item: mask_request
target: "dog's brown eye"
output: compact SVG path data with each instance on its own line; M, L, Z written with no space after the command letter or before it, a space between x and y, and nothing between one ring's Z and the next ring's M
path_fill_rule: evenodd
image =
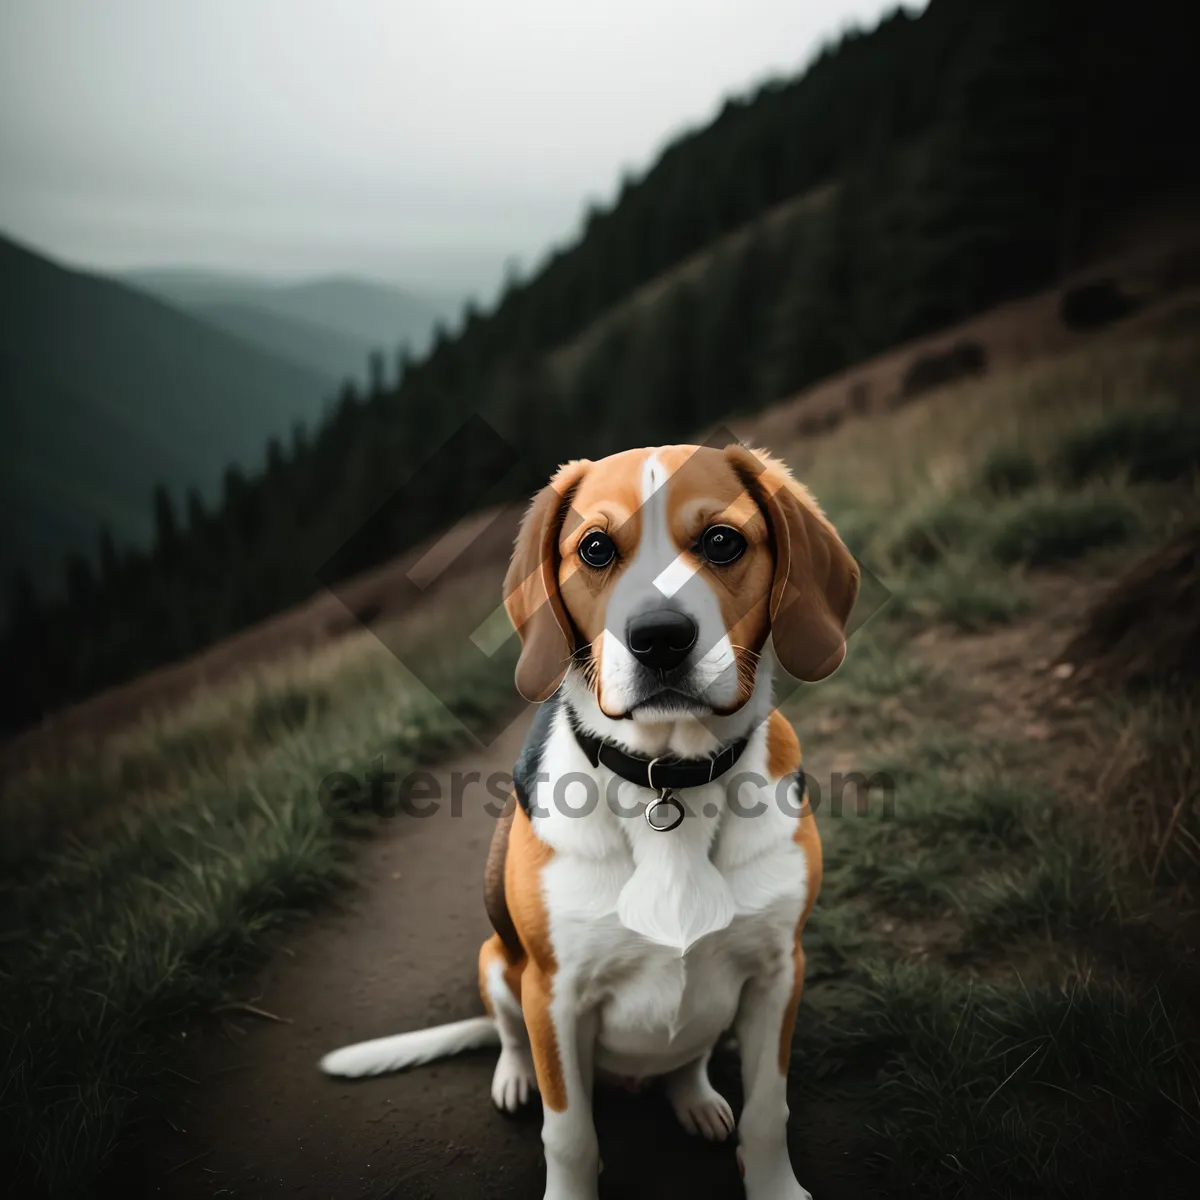
M716 525L705 530L700 539L700 551L706 560L715 565L724 566L733 563L744 553L747 544L742 534L730 526Z
M585 535L579 546L579 556L588 565L597 569L603 568L610 564L616 555L616 547L609 535L599 530L594 530Z

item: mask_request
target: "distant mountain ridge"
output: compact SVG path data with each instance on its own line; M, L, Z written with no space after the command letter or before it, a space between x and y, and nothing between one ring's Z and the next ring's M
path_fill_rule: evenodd
M248 276L183 268L126 271L119 279L281 355L310 366L318 363L356 378L365 377L369 354L380 351L388 360L405 344L414 355L425 351L437 322L452 315L459 303L450 297L427 296L377 281L339 275L292 283L277 283Z
M201 305L191 310L194 315L235 336L254 343L286 360L335 378L360 380L366 377L372 347L368 344L311 321L281 316L265 307L231 301Z
M314 422L337 392L337 376L298 366L123 284L62 266L0 235L0 392L6 398L0 418L0 503L3 509L0 572L5 581L22 566L39 585L61 585L63 556L73 553L94 557L100 525L107 524L116 541L146 544L152 529L151 495L156 483L165 484L178 509L190 487L208 504L220 498L222 475L231 463L248 472L263 465L268 437L287 434L296 421Z

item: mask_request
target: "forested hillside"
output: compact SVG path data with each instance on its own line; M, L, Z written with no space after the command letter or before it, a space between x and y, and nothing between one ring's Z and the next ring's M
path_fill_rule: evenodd
M20 687L8 689L9 725L203 644L304 597L321 583L382 561L483 502L528 491L560 458L686 435L735 411L752 410L876 351L1052 281L1089 254L1102 233L1146 204L1194 186L1197 163L1180 131L1197 55L1177 6L1157 0L1133 8L1106 0L934 0L918 20L901 13L830 48L799 78L730 102L708 127L678 139L640 181L627 181L610 210L589 214L578 237L525 282L513 281L490 313L468 310L455 336L442 335L421 359L403 358L399 383L344 389L336 409L320 427L275 447L261 475L229 474L220 507L180 517L162 509L156 553L108 555L101 573L76 568L69 601L44 605L25 588L18 596L5 658ZM393 493L419 472L420 483L342 548ZM437 448L456 435L455 453L429 463ZM458 432L475 412L501 435L494 439L480 422Z

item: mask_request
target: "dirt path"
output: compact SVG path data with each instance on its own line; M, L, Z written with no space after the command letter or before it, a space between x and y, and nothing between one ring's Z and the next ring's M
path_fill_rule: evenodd
M459 820L444 811L424 819L401 817L382 822L380 835L362 846L356 865L360 885L337 906L296 927L245 994L264 1010L288 1019L286 1024L235 1012L236 1021L204 1032L178 1068L190 1080L164 1112L147 1115L142 1128L143 1152L121 1190L163 1197L294 1196L485 1200L542 1196L543 1176L538 1109L514 1120L496 1113L488 1096L494 1052L468 1055L404 1073L354 1083L324 1078L315 1066L322 1053L348 1042L457 1019L482 1012L476 985L476 951L488 930L480 881L492 825L479 788L468 791ZM601 1196L626 1200L724 1200L742 1195L732 1145L712 1146L684 1134L660 1096L600 1092L595 1100L604 1167ZM863 1195L855 1127L799 1086L793 1088L792 1150L800 1179L820 1196ZM470 754L433 772L447 793L453 771L508 771L523 736L523 722L508 731L490 751ZM714 1065L714 1081L738 1108L737 1063L728 1054Z

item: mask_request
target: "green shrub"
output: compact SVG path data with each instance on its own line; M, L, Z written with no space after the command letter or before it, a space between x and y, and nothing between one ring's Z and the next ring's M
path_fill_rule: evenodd
M1028 609L1028 599L1020 582L999 571L977 563L945 563L917 573L898 588L889 607L889 615L893 617L915 616L949 624L965 632L979 632L996 625L1007 624Z
M997 524L992 537L992 551L996 559L1005 564L1023 563L1032 566L1043 566L1079 558L1095 549L1120 544L1128 540L1139 524L1136 514L1128 505L1112 497L1065 497L1038 498L1019 506Z
M1007 624L1028 609L1028 602L1024 595L1005 588L994 589L985 585L975 586L960 579L940 590L936 596L940 618L964 632L980 632L992 626Z
M980 482L985 490L995 495L1016 495L1027 490L1038 482L1040 473L1037 463L1028 451L1015 447L997 447L988 454L980 469Z
M913 515L903 523L889 541L888 550L894 561L928 564L937 562L951 553L966 550L978 541L986 523L983 513L960 498L944 498Z
M1200 467L1200 419L1188 413L1176 410L1138 413L1129 411L1114 413L1091 427L1075 432L1062 442L1054 457L1055 473L1066 482L1074 485L1124 467L1133 482L1172 480Z

